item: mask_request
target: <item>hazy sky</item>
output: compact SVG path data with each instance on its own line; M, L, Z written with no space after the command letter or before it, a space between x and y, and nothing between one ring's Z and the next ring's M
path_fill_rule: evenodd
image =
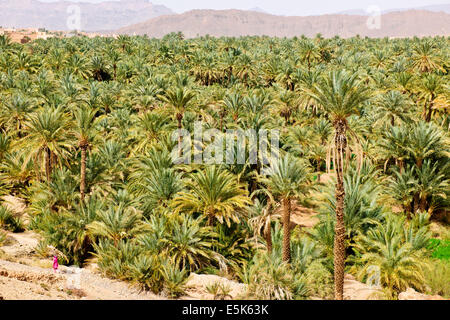
M285 15L309 15L329 13L334 13L354 9L365 9L371 6L375 5L380 7L382 11L390 9L406 8L417 7L436 4L450 4L450 0L150 0L155 4L162 4L179 13L193 9L228 9L232 8L241 9L248 9L258 7L270 13ZM104 0L71 0L78 2L101 2ZM55 0L41 0L39 1L52 2Z

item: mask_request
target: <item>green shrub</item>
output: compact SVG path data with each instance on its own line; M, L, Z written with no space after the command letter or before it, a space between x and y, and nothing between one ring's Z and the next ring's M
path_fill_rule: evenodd
M283 300L304 299L309 295L303 277L292 269L290 265L282 261L281 258L273 254L269 256L264 252L259 253L261 254L255 256L254 260L250 264L246 273L245 277L249 286L248 289L248 293L250 297L261 300Z
M136 257L133 261L129 263L129 275L132 281L136 284L143 290L149 290L155 293L160 293L163 288L163 277L161 273L161 261L157 256L153 255L148 256L146 255L141 255Z
M16 232L23 232L25 229L24 224L20 217L15 217L13 213L8 209L2 206L0 206L0 228L2 228L9 231Z
M177 298L185 293L185 285L187 278L188 273L185 269L181 270L175 265L170 261L167 260L162 263L161 273L164 280L164 289L169 297L173 298Z
M324 299L332 299L334 296L334 282L332 273L319 261L315 261L310 264L305 273L305 280L311 296L318 297Z
M440 295L446 298L450 298L450 262L446 261L436 260L432 260L430 263L430 268L425 272L426 282L427 285L430 289L430 293L434 295Z
M206 286L207 291L214 296L214 300L224 300L227 298L232 298L230 295L231 289L229 286L224 284L224 283L219 282L215 282L207 285Z
M99 241L99 243L94 245L95 255L97 258L97 263L99 268L106 276L117 279L124 280L131 280L132 276L129 269L136 265L135 258L139 257L142 252L142 250L135 242L124 240L119 241L115 247L114 242L110 240L103 239ZM148 265L147 261L139 261L137 269L142 270L144 262Z

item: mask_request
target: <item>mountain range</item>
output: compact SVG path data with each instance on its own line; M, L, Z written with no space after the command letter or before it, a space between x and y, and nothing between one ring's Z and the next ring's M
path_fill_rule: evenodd
M450 5L437 5L424 7L420 10L405 10L401 9L382 13L380 29L372 29L367 26L368 17L365 12L351 11L335 14L312 16L279 16L270 14L257 7L247 10L194 10L179 14L164 6L151 4L150 0L135 0L105 1L97 3L73 2L68 0L53 2L43 2L36 0L0 0L0 26L20 28L45 28L49 30L69 30L68 20L76 11L70 11L71 5L79 8L81 23L81 30L91 32L101 32L105 34L130 34L147 35L151 37L162 37L168 33L181 31L188 38L207 35L218 36L230 36L263 35L280 37L307 36L314 36L319 33L326 37L340 36L349 37L356 35L374 37L400 37L450 35Z
M68 1L48 2L42 2L35 0L0 0L0 26L11 28L45 28L49 30L68 30L68 19L77 11L69 9L71 5L79 7L81 20L81 30L88 31L114 30L129 25L145 21L151 18L167 14L174 14L172 10L164 6L153 4L147 0L131 0L107 1L98 3L72 2Z
M450 14L450 4L442 4L438 5L431 5L419 7L414 8L416 10L422 10L436 12L444 12ZM355 10L349 10L341 12L338 13L340 14L361 15L369 15L369 13L362 9L357 9ZM393 12L398 12L411 10L412 8L396 8L398 9L394 9L386 10L382 11L383 14Z
M144 22L119 29L116 33L123 34L129 34L146 35L157 38L169 33L181 31L188 38L207 35L216 36L237 36L255 35L260 36L264 35L276 37L290 37L304 35L310 37L320 33L325 37L332 37L336 35L343 37L351 37L356 35L374 37L400 37L450 35L450 14L442 12L434 12L422 10L414 10L386 13L380 17L380 29L372 29L367 26L368 17L360 15L345 15L341 14L314 16L294 17L277 16L253 11L230 10L195 10L177 15L166 15L154 18Z

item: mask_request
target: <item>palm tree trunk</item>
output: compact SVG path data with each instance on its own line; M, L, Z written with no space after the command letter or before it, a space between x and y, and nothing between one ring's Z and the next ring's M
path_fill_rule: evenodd
M320 183L321 177L320 171L321 167L321 160L318 160L317 167L318 178L318 182Z
M404 169L404 161L403 159L399 159L398 161L400 170L400 173L403 173Z
M335 292L335 300L343 300L344 279L345 259L346 254L345 251L345 235L344 212L345 188L344 190L343 172L345 152L347 146L346 129L346 123L342 120L335 123L336 137L335 135L336 153L336 171L337 181L335 198L336 196L336 220L334 246L334 270Z
M283 242L282 255L283 261L288 262L290 262L291 258L290 245L290 224L291 204L291 200L288 198L284 199L283 200Z
M426 197L421 197L420 200L420 206L419 204L420 210L421 212L425 212L426 211L427 203L427 197L425 196Z
M50 183L51 181L51 152L49 148L47 147L46 146L45 153L45 169L47 182Z
M85 197L86 177L86 162L87 146L82 146L81 149L81 172L80 189L81 201L84 201Z
M271 227L270 223L269 223L264 233L265 238L267 247L267 250L269 254L272 252L273 246L272 242Z
M183 156L182 155L182 134L181 136L182 123L183 115L180 113L178 113L177 116L178 128L179 132L178 143L178 149L179 157Z
M432 121L431 120L433 109L433 103L434 105L433 101L431 101L429 106L428 107L428 111L426 115L425 121L428 122Z

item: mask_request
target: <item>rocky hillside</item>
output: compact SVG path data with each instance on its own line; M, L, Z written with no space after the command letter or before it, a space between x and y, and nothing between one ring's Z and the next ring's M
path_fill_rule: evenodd
M228 10L194 10L183 14L169 15L154 18L145 22L119 29L116 33L147 35L151 37L161 37L168 33L182 31L186 37L202 36L208 34L214 36L228 36L263 35L281 37L290 37L303 35L311 37L319 33L326 37L332 37L336 35L343 37L351 37L356 35L374 37L400 37L450 35L450 15L443 12L434 12L422 10L413 10L388 13L381 16L381 29L368 29L367 24L368 17L351 15L330 15L299 17L290 17L278 16L252 11Z
M174 13L165 6L158 5L154 5L147 0L132 0L110 1L98 3L79 3L67 1L62 1L46 3L35 0L0 0L0 24L2 27L15 28L44 28L52 30L68 30L67 22L69 17L75 12L70 9L70 6L76 5L80 8L81 26L81 30L88 31L114 30L128 25L137 23L162 15Z

